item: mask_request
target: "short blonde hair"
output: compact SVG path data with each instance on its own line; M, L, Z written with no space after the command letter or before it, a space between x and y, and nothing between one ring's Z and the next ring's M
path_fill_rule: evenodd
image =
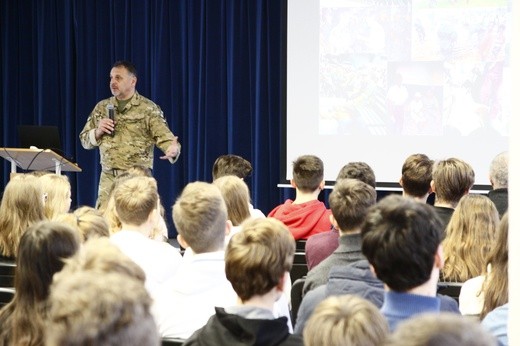
M303 332L304 341L304 345L321 346L340 346L345 345L360 346L381 345L388 334L388 326L386 320L375 305L368 301L360 297L352 295L345 295L341 296L333 296L326 299L317 306L307 322Z
M212 181L220 190L225 201L228 213L228 218L234 226L238 226L251 216L249 206L250 199L248 187L244 181L236 176L224 176Z
M446 237L442 244L444 252L445 261L442 273L444 280L450 281L463 282L469 279L483 274L486 270L486 261L492 245L494 241L499 222L499 214L494 204L487 196L470 194L462 197L454 211L450 221L446 228Z
M173 221L178 232L188 244L195 253L202 253L220 250L223 248L225 235L227 216L227 211L225 203L221 193L216 186L205 182L194 182L186 185L181 194L176 201L172 208L173 212Z
M109 231L109 227L107 222L100 211L94 208L87 206L82 206L71 213L63 214L56 217L56 221L67 223L77 231L83 242L93 237L107 237L110 235Z
M150 214L153 210L158 208L158 199L157 184L154 178L138 176L124 181L114 189L114 203L117 214L122 223L126 223L134 225L140 225L146 222Z
M45 215L47 219L52 220L61 214L67 213L69 210L71 202L71 186L68 177L64 175L52 174L46 174L39 177L42 190L46 195L45 208Z
M279 281L283 279L285 273L291 271L295 250L295 244L294 239L288 229L281 221L271 218L264 219L253 219L245 222L242 231L236 234L230 239L225 256L225 268L226 276L231 283L235 291L242 301L246 301L256 295L264 295L279 284Z
M453 204L455 206L464 195L470 190L474 183L475 175L473 168L469 164L462 160L457 158L451 158L439 161L434 163L432 174L432 179L434 183L435 189L436 200Z

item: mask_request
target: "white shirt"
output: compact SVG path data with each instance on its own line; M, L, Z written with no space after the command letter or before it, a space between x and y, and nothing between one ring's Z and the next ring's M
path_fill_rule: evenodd
M462 285L459 297L459 309L462 315L479 315L483 309L484 297L484 292L481 292L485 278L486 276L482 275L468 280Z
M174 277L182 261L182 257L177 249L166 243L150 239L141 233L134 231L122 230L110 236L110 241L142 268L146 275L146 280L145 285L148 291L151 295L163 284Z

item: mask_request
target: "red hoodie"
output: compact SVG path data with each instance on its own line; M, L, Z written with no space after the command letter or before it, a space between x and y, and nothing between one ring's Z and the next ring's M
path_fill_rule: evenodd
M331 226L329 216L331 215L331 211L325 207L323 202L315 200L300 204L293 204L292 200L288 199L285 203L278 206L271 211L268 215L281 221L287 226L296 240L302 239L306 239L312 235L315 234L330 230Z

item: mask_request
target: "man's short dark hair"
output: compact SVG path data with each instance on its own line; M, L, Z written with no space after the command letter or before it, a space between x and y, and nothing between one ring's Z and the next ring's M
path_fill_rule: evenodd
M113 65L112 68L120 67L124 67L129 73L135 75L133 76L137 77L137 70L134 64L129 61L123 60L118 60L120 61L116 61Z
M375 175L373 170L367 163L363 162L351 162L342 167L335 181L342 179L356 179L361 181L375 188L376 186L376 180Z
M442 240L443 230L442 223L438 217L435 210L432 206L394 194L384 198L369 210L361 231L362 237L362 252L375 270L377 277L395 291L400 292L406 292L427 282L430 278L434 264L435 255Z
M402 167L402 187L406 194L415 197L423 197L429 192L431 187L432 173L434 161L430 159L427 155L421 154L413 154L406 159Z
M323 180L324 174L324 166L323 162L319 157L312 155L304 155L297 158L293 163L293 181L297 188L303 192L314 192L320 185Z
M229 154L227 155L222 155L217 158L214 163L212 171L213 180L228 175L233 175L243 179L251 175L253 170L250 162L238 155Z
M333 215L339 227L343 231L357 229L364 221L369 208L376 203L376 192L373 187L357 179L340 179L335 185L333 190L329 196L329 205Z

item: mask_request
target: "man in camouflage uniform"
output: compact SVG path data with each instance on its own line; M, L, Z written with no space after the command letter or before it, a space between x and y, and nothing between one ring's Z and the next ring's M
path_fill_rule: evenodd
M160 107L150 100L138 94L135 88L137 80L136 70L132 63L125 61L118 61L113 66L110 73L110 87L113 97L100 101L91 113L79 137L84 148L89 149L99 147L102 170L100 177L96 207L103 207L107 201L110 189L116 176L136 165L152 168L154 144L166 154L160 159L166 159L173 163L178 159L181 147L173 133L169 129ZM108 106L113 105L115 115L114 120L108 118Z

